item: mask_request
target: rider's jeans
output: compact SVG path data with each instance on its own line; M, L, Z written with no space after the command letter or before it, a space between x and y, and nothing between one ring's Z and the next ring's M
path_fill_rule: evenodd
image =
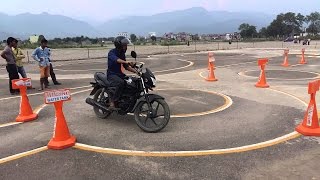
M123 89L125 85L125 81L120 77L116 75L108 75L108 80L111 84L111 87L115 87L116 89L114 94L112 95L111 96L111 100L114 102L118 101L122 93Z

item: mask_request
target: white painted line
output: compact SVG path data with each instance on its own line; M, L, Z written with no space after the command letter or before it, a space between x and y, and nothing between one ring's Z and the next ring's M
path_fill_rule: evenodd
M0 101L8 100L13 99L20 98L20 96L12 96L14 97L1 98ZM72 88L68 88L68 89L73 90L85 88L91 87L91 85L87 86L84 86ZM41 93L28 94L28 96L34 96L43 94L43 92L39 92Z
M234 66L243 65L248 64L257 63L257 61L250 61L252 62L248 62L233 64L220 66L216 66L216 68L222 68Z
M178 59L178 61L186 62L190 63L187 65L182 67L165 70L157 71L153 72L155 73L166 72L171 71L178 70L182 69L187 68L194 65L194 62L186 60Z
M267 81L268 79L271 80L277 80L294 81L307 80L311 80L320 78L320 74L315 72L308 71L292 70L275 69L270 69L266 70L266 72L271 71L280 71L295 72L308 73L317 75L317 77L311 78L305 78L289 79L273 78L271 78L267 77ZM260 70L249 70L247 71L243 71L238 73L238 75L248 78L252 78L253 79L260 78L258 77L251 76L244 74L248 72L258 71Z

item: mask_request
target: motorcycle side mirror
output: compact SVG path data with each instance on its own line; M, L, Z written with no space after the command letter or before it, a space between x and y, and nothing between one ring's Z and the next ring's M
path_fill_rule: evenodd
M135 51L131 51L131 56L136 59L137 57L137 55Z

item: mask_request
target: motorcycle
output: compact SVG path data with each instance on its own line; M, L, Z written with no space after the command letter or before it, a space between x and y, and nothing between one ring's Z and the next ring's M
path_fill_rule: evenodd
M117 106L120 110L113 111L108 108L110 105L110 101L109 97L115 93L115 87L111 87L106 75L106 74L99 72L95 73L94 76L95 82L91 82L93 89L90 94L93 98L88 97L86 100L86 103L92 106L95 114L98 118L107 119L113 112L117 112L120 115L126 115L133 112L136 124L144 131L150 133L155 133L160 131L166 127L170 119L170 112L169 107L165 100L165 98L156 94L149 94L149 90L153 90L156 86L156 79L153 73L147 68L143 68L143 64L137 65L137 61L132 67L138 71L138 77L134 76L127 76L125 79L126 84L121 96L118 102L116 102ZM136 61L137 56L136 52L132 50L131 55Z

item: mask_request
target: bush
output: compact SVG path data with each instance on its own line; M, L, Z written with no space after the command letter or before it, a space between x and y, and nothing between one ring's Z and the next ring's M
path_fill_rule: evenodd
M168 46L181 45L185 45L185 42L179 42L175 40L171 40L173 41L163 41L161 42L161 46Z

